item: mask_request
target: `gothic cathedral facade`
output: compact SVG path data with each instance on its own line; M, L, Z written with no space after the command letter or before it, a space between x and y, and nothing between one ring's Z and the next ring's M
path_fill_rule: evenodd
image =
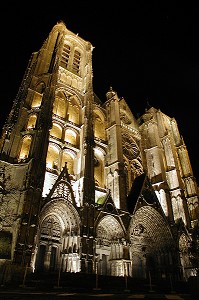
M193 173L185 143L179 132L176 120L166 115L158 108L150 107L137 120L133 115L125 99L118 97L117 92L110 88L106 95L106 101L102 102L93 91L92 44L67 29L62 20L54 26L39 51L32 54L13 105L3 128L0 143L0 270L12 265L9 276L13 276L27 267L29 272L81 272L115 276L127 276L145 278L149 271L160 278L165 278L169 274L186 280L189 276L198 274L191 246L194 242L194 233L198 225L199 213L198 188Z

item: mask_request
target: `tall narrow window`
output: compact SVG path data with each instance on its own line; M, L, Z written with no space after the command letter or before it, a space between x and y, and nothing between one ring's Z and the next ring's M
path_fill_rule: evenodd
M73 65L73 70L77 72L78 73L79 73L80 63L80 61L81 55L79 51L75 50L74 52Z
M37 115L33 114L35 115L30 115L27 126L27 129L31 129L35 128L36 123L37 119Z
M22 160L28 158L31 144L32 139L31 136L25 136L22 141L21 150L19 156L19 160Z
M69 45L65 44L63 48L62 57L62 63L63 61L67 68L69 61L70 54L70 50L71 50Z
M52 144L50 144L48 148L47 158L46 160L47 168L54 169L58 169L59 163L59 148Z
M65 99L58 96L56 96L53 106L53 113L57 115L62 118L65 118L66 114L66 109L67 109L66 105L66 101Z
M63 152L62 161L62 169L65 165L65 162L67 162L68 173L72 175L74 175L74 157L70 154L72 153L69 153L66 151Z
M32 103L31 107L32 105L32 108L37 108L41 106L42 98L43 94L41 94L37 92L35 92L33 98Z

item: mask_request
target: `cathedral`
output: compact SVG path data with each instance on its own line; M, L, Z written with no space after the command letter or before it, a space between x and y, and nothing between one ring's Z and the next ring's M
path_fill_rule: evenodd
M163 113L160 108L148 107L139 118L135 118L125 98L119 98L117 93L111 86L102 102L93 90L92 44L69 30L61 20L52 29L39 51L32 53L10 112L2 129L0 145L0 282L12 280L16 274L31 273L37 274L55 272L81 273L138 278L145 278L149 275L156 278L166 278L171 275L175 278L187 281L189 277L198 275L199 263L197 251L198 243L199 207L197 183L193 173L187 149L179 130L176 120Z

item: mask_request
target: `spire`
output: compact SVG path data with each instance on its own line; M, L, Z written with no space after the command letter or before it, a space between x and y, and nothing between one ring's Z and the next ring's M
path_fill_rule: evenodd
M108 100L115 96L116 94L115 90L114 92L112 88L113 87L110 87L108 92L106 94L107 100Z

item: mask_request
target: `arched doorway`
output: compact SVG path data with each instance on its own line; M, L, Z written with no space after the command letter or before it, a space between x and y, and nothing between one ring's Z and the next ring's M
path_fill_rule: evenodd
M132 262L132 271L133 277L139 277L145 278L151 276L162 278L169 275L171 271L171 266L175 267L175 261L174 252L172 253L173 248L174 250L174 241L171 232L167 223L164 217L155 209L151 206L143 206L136 211L133 217L129 227L129 237L131 245L130 248L130 255Z
M110 215L102 218L99 222L97 226L96 233L96 251L98 259L97 261L98 265L98 273L102 275L123 276L129 273L129 263L127 247L125 239L125 233L124 229L119 221L116 217Z
M60 198L61 199L53 199L44 206L41 212L39 228L38 233L38 248L35 266L35 271L53 271L60 270L63 272L78 272L81 270L80 259L80 219L78 213L72 203L64 199Z

